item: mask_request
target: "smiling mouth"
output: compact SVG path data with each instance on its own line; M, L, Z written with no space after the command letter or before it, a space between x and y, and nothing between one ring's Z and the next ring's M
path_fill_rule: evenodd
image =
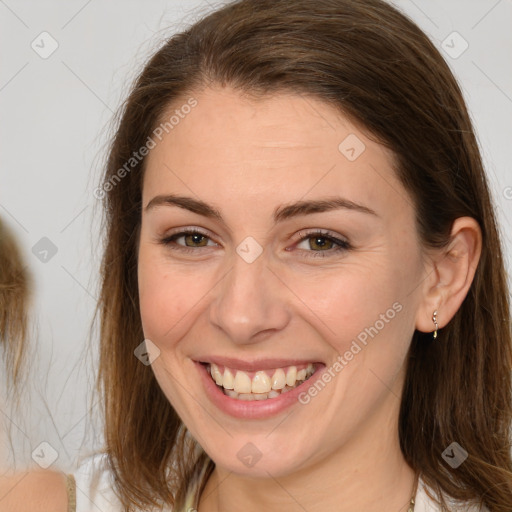
M316 370L316 366L314 363L250 372L230 368L212 363L206 364L207 371L218 387L222 390L224 394L232 398L245 401L262 400L273 399L295 388L310 378Z

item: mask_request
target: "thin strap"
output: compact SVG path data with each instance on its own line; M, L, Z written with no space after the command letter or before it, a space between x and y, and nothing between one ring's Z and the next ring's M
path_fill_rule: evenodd
M189 508L196 511L199 507L199 503L201 495L206 485L206 483L212 472L214 466L211 465L212 461L207 455L198 475L197 476L195 481L192 486L190 495L193 506Z
M66 474L66 484L68 500L68 512L76 512L76 482L74 476L71 474Z

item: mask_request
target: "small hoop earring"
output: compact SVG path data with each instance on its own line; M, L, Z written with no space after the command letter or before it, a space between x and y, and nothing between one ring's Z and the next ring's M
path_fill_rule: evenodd
M438 330L437 315L437 310L435 310L433 314L432 321L434 322L435 326L435 330L433 334L433 339L436 339L438 334Z

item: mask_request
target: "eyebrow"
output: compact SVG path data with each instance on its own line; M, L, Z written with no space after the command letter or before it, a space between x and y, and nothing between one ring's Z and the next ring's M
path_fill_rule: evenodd
M330 211L338 209L346 209L372 215L379 217L377 213L369 207L362 205L341 197L327 197L314 200L302 200L289 204L280 206L275 209L273 214L274 224L297 216ZM150 200L144 209L147 211L158 206L176 206L200 215L223 222L222 216L219 210L205 202L191 197L171 194L169 195L159 195Z

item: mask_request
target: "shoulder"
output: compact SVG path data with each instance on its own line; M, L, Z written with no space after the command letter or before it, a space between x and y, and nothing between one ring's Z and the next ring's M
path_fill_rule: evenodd
M433 496L436 494L426 484L420 476L415 502L414 512L439 512L440 510L435 501L430 497L428 493ZM482 507L474 503L465 503L446 497L447 502L450 506L450 510L453 512L490 512L486 507Z
M98 453L85 458L73 474L76 484L76 512L90 512L100 510L103 512L117 512L121 510L121 504L114 491L114 481L108 465L106 453Z
M119 499L114 490L114 479L109 466L106 453L98 453L84 459L77 469L73 474L76 484L76 512L121 512L124 510ZM185 511L193 510L191 505L195 496L195 486L187 497L187 505L182 509ZM163 509L159 508L158 512L173 512L169 509L165 507Z
M62 473L46 470L39 470L37 471L30 471L8 476L4 475L0 476L0 512L32 512L36 510L39 512L67 512L68 506L66 483L66 476Z

